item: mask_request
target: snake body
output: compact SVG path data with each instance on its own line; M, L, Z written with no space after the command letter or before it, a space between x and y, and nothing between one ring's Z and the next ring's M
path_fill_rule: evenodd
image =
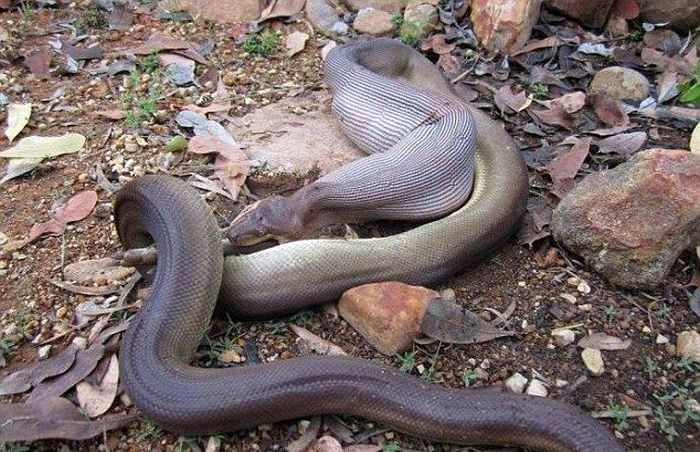
M527 194L527 180L523 164L506 133L483 114L469 107L476 123L476 147L471 198L454 213L401 234L380 239L334 240L311 240L294 242L248 255L223 257L218 225L197 193L183 182L163 176L147 176L134 180L118 192L114 208L118 233L125 249L156 243L158 262L151 295L127 329L120 354L122 380L135 405L162 427L184 434L210 434L306 416L333 413L361 416L427 439L464 444L520 445L543 450L612 451L622 450L608 432L574 406L547 399L487 390L454 390L427 383L371 361L339 356L312 356L226 369L209 369L190 366L190 361L207 328L216 303L240 318L256 318L283 314L335 298L349 287L374 281L395 280L421 284L432 284L484 257L507 238L522 215ZM415 51L387 39L351 45L330 53L325 68L335 66L349 75L361 65L375 75L358 82L350 76L345 82L349 91L368 89L382 77L396 81L392 86L410 103L413 92L405 88L436 91L437 102L444 106L446 96L454 96L438 70ZM430 151L431 140L419 144Z

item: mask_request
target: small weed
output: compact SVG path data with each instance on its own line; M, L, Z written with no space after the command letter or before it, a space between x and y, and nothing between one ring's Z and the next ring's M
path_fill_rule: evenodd
M0 339L0 355L8 359L10 355L12 350L12 348L16 345L5 338L3 337L1 338Z
M303 326L311 323L312 316L312 312L308 310L304 310L296 313L292 315L289 319L290 322L298 324Z
M243 50L248 53L263 56L269 56L277 50L279 38L278 34L271 30L267 30L261 33L254 33L248 36L243 45Z
M544 98L548 96L549 90L548 86L542 83L534 83L530 85L530 91L533 96L537 98Z
M28 445L17 443L8 444L4 442L0 442L0 452L28 452L32 450Z
M674 368L678 370L686 370L690 372L697 372L699 366L691 358L687 356L683 356L674 364Z
M109 22L107 17L103 14L101 10L94 2L85 12L82 16L75 20L74 25L77 30L81 33L92 29L103 29L107 27Z
M398 444L398 443L392 441L385 444L384 445L381 450L383 451L381 452L398 452L402 449L401 448Z
M34 0L22 0L19 5L20 21L28 24L28 23L32 21L37 11L34 8Z
M121 96L120 100L121 108L125 113L125 121L128 126L132 128L138 127L142 122L149 121L154 117L157 110L157 103L161 95L161 90L159 86L151 87L145 95L137 92L137 88L141 78L141 71L134 71L127 77L126 84L126 90Z
M404 372L409 373L414 369L415 365L415 358L416 352L412 351L410 352L405 352L404 354L396 356L397 363L400 365L400 370Z
M649 357L646 357L644 369L648 376L650 380L653 380L655 372L658 370L658 363L653 359Z
M615 306L611 305L609 305L605 307L603 312L607 323L611 323L614 320L616 315Z
M141 70L145 73L152 74L156 72L160 67L160 58L157 53L153 53L139 59L138 64Z
M418 44L420 37L420 24L414 22L408 21L403 21L401 26L400 31L399 39L405 44L410 46L414 46Z
M462 380L464 383L465 387L470 387L472 383L474 383L477 379L478 378L476 373L474 369L466 368L462 371Z
M404 18L403 14L401 10L397 10L392 13L392 14L390 19L392 24L397 30L401 29L404 22Z
M695 106L700 106L700 62L697 62L692 77L688 82L681 86L680 91L681 92L680 101L686 103L691 104Z
M629 428L628 417L629 413L629 409L625 404L610 403L607 408L611 414L615 424L615 429L620 432L624 431Z
M30 313L28 308L23 305L19 308L18 308L13 317L13 322L16 326L17 332L22 338L27 339L31 338L29 332L26 327L29 321L29 317Z
M668 441L672 443L678 435L677 431L673 425L673 417L668 415L667 414L662 406L656 406L653 411L654 421L661 431L665 434Z
M180 436L177 440L174 450L178 452L188 452L201 451L198 441L198 437L188 437Z
M154 424L149 421L140 422L138 429L135 429L134 433L134 437L137 442L145 442L154 440L159 438L163 436L164 432L161 428Z

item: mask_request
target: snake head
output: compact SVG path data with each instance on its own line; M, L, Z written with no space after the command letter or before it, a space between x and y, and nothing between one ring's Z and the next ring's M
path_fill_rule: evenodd
M255 245L268 240L275 240L283 242L296 237L298 228L294 228L294 215L288 215L287 198L280 196L273 196L246 207L230 224L225 233L231 244L242 247Z

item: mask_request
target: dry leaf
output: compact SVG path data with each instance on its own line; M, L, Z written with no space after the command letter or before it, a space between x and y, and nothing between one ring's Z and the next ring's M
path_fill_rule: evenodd
M209 135L198 135L190 139L188 146L189 151L200 154L206 154L213 153L217 154L214 165L215 171L215 176L227 187L234 199L238 196L240 189L244 184L250 168L250 163L244 151L238 147L224 142L213 136Z
M680 92L678 86L678 73L671 71L665 71L656 78L657 90L657 102L660 104L668 101L676 97Z
M87 217L94 208L97 202L98 197L96 192L92 190L84 190L74 195L62 206L58 209L54 218L59 221L65 223L77 222Z
M615 153L620 155L629 156L640 150L647 138L646 132L633 132L631 133L624 133L608 137L598 142L599 152L606 154L609 153Z
M576 119L571 115L563 110L560 104L552 103L549 110L532 111L538 119L544 123L550 125L557 125L569 130L573 130L576 126Z
M551 36L540 40L531 41L521 48L511 53L512 57L525 53L544 48L552 47L560 44L561 41L555 36Z
M258 23L274 18L283 17L289 17L299 13L304 7L306 0L274 0L262 11Z
M627 114L625 113L623 105L621 101L615 99L604 93L599 93L591 96L590 100L592 105L598 118L606 124L610 126L625 126L630 122Z
M39 79L47 79L50 74L50 68L53 52L49 49L44 48L30 53L25 56L24 62L34 76Z
M584 92L580 91L576 91L574 92L565 94L557 98L552 100L552 103L557 104L561 107L564 112L571 114L576 112L582 109L585 105L586 100L586 96Z
M0 157L5 158L31 158L40 159L57 156L69 153L75 153L82 149L85 144L86 139L83 135L75 133L68 133L62 136L52 137L44 137L34 136L23 138L14 146L7 150L0 152Z
M444 54L441 54L438 59L437 64L446 74L451 75L457 75L461 68L459 61L454 55L448 53Z
M109 430L124 427L138 417L134 415L112 415L96 421L87 420L77 407L64 398L50 397L41 399L31 403L0 405L0 417L3 421L0 425L0 437L6 442L21 441L33 441L45 439L58 439L83 440L102 435Z
M76 354L80 348L75 344L72 343L58 354L47 359L38 362L32 365L7 376L0 381L0 395L8 395L21 393L27 391L48 378L63 374L70 368L75 360Z
M582 348L586 348L602 350L623 350L628 348L631 344L631 340L629 339L623 340L619 338L602 333L594 333L579 339L578 346Z
M506 107L514 112L519 112L527 108L532 103L532 99L528 97L525 91L521 91L517 94L512 93L510 86L502 86L494 95L494 101L502 113L506 112Z
M448 44L446 41L446 36L443 34L437 34L423 41L420 46L421 50L425 51L432 50L432 52L441 55L451 53L455 49L456 45L454 44Z
M589 136L581 139L568 151L554 158L548 166L548 171L556 185L560 185L567 180L573 180L584 161L588 155L592 140Z
M199 63L204 65L208 65L207 61L199 52L195 45L187 41L173 37L161 32L155 32L150 36L146 42L131 48L117 50L111 53L112 56L133 54L134 55L146 55L154 53L158 53L165 50L169 50L182 55Z
M32 104L24 104L10 103L7 108L8 110L8 114L7 121L8 125L5 131L5 134L11 143L18 134L22 131L28 122L31 116Z
M338 346L318 336L306 329L297 325L291 324L290 327L299 338L302 344L320 355L346 355L346 353Z
M12 179L27 173L34 169L40 164L42 159L34 159L28 158L26 159L11 159L5 168L5 174L1 180L0 178L0 185Z
M512 333L497 329L472 312L465 309L453 302L440 299L433 299L428 304L421 326L422 332L429 337L448 343L470 344L488 341L501 337L514 335Z
M295 31L287 36L286 40L287 56L291 57L304 50L306 43L309 38L309 34L299 31Z
M95 112L96 115L99 116L112 120L119 120L124 119L125 115L123 111L115 109L110 109L112 110L100 110Z
M99 386L96 387L86 381L79 382L76 388L76 392L79 405L87 415L93 418L102 415L110 408L114 401L117 393L119 377L119 369L117 355L111 355L106 373L105 373Z

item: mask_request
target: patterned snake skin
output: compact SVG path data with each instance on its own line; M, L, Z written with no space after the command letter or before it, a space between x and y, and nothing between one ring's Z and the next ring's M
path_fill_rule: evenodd
M152 293L127 330L119 355L123 382L136 407L162 427L183 434L210 434L313 415L333 413L361 416L426 439L463 444L519 445L541 450L622 451L608 431L574 406L543 398L484 390L455 390L428 383L370 361L347 357L313 356L225 369L197 368L189 364L209 324L218 297L221 306L240 318L256 318L287 313L333 299L349 287L374 281L395 280L431 285L485 256L506 239L522 215L527 194L527 179L523 164L506 133L483 114L470 108L476 124L476 147L471 198L454 213L401 234L379 239L298 241L244 256L223 257L220 231L213 216L195 190L183 182L163 176L147 176L134 180L118 192L114 208L118 233L125 249L157 244L158 262ZM336 97L333 107L348 131L362 105L353 99L380 86L375 103L385 96L403 100L409 113L420 110L411 102L415 97L433 112L448 105L449 114L468 122L470 116L445 96L454 96L436 68L416 52L389 39L344 46L330 53L326 65ZM384 149L401 142L400 131L406 130L403 121L421 122L424 118L398 115L390 125L380 123L355 134L356 141L381 142ZM427 133L417 145L429 153L440 139ZM433 98L425 89L441 92ZM418 178L433 178L425 170ZM469 122L455 125L468 130Z

